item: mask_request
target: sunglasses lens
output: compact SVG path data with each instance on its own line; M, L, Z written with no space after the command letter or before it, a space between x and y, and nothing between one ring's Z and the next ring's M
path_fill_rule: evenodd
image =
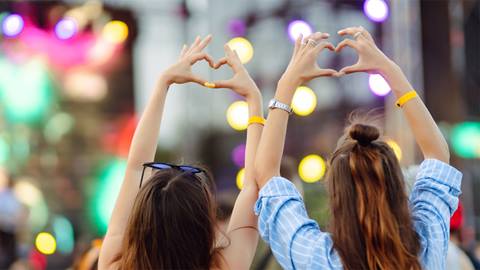
M188 172L194 174L199 173L202 171L199 169L194 167L188 166L179 166L179 168L183 171Z
M153 164L150 166L156 169L170 169L173 167L167 164L157 163L159 164Z

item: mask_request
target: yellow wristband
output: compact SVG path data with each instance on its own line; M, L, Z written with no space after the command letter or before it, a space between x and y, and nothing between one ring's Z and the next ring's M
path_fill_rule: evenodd
M248 126L250 126L252 124L259 124L263 126L265 123L265 119L262 117L256 116L252 116L248 121Z
M415 90L413 90L408 92L399 98L396 103L396 106L401 107L406 103L412 99L418 96Z

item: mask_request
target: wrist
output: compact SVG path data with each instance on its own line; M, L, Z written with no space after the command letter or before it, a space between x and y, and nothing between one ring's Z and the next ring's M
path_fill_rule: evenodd
M174 83L166 76L162 74L158 79L156 83L157 90L158 89L166 92L170 86L170 85Z
M282 86L295 89L302 84L302 81L300 77L286 72L286 73L283 74L278 83L278 86Z

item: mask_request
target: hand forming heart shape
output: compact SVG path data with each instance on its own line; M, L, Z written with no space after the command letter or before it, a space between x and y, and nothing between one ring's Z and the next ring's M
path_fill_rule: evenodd
M301 35L296 42L292 58L283 77L287 77L296 81L301 84L321 76L334 76L338 77L347 74L355 72L378 72L381 67L390 61L377 47L370 33L361 27L351 27L340 30L338 34L342 36L352 35L355 39L345 39L339 43L335 48L331 43L324 41L329 38L329 34L320 32L314 33L305 38L306 43ZM211 34L202 40L198 36L193 44L189 47L185 45L181 52L179 61L168 70L171 78L171 82L182 83L190 81L195 82L209 88L229 88L241 95L249 94L247 89L256 88L255 84L240 60L236 52L232 51L228 45L224 46L225 52L225 56L215 63L212 58L206 53L203 50L211 40ZM316 59L319 53L324 49L328 49L337 53L341 52L346 47L350 47L356 51L358 55L358 61L354 64L343 68L339 71L332 69L323 69L318 66ZM204 60L208 62L211 68L217 69L226 64L232 68L234 74L231 79L209 82L195 75L191 71L191 66L200 60Z

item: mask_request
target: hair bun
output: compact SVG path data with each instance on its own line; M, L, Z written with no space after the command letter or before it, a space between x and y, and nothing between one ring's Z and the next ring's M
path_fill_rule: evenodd
M365 146L369 144L373 141L379 138L380 134L380 133L377 127L369 125L359 124L355 124L349 129L349 134L352 139L357 141L360 145Z

